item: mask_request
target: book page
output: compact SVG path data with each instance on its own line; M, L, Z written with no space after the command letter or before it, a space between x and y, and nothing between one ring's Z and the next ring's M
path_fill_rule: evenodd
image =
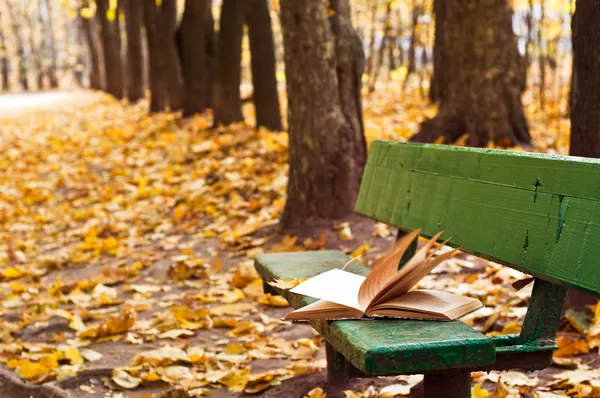
M405 235L395 243L393 247L384 255L374 263L369 274L359 290L358 297L359 304L363 310L367 308L373 299L387 284L391 280L398 274L398 268L400 260L413 241L419 236L421 230L415 230Z
M474 306L478 308L482 305L480 301L476 299L445 292L432 290L423 290L417 289L376 306L369 311L376 315L382 309L390 310L395 309L400 309L412 311L416 311L429 314L440 314L449 316L458 309L465 308L470 308Z
M390 287L381 295L376 298L372 303L374 305L387 302L406 293L411 289L422 279L427 275L442 262L454 256L459 250L452 250L434 257L431 255L419 266L414 268L407 274L401 275L390 283Z
M296 320L329 319L357 319L361 318L365 315L362 311L342 305L323 300L321 300L290 312L286 315L285 320Z
M332 269L306 280L290 290L293 293L299 294L339 304L362 311L358 301L358 293L365 277L341 270L337 269Z

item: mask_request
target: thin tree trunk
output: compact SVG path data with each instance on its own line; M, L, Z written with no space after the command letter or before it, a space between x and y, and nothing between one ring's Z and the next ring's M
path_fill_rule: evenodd
M146 29L149 53L151 101L150 112L158 112L169 108L173 110L180 109L182 104L182 86L179 62L175 40L176 6L176 0L163 0L160 6L153 0L144 0L144 22Z
M350 23L350 7L347 0L301 2L293 0L283 0L281 4L281 9L289 106L288 118L290 143L288 197L282 218L283 226L306 221L309 217L328 218L338 218L352 213L366 156L366 146L363 131L360 91L361 77L364 67L364 58L361 41Z
M0 90L4 91L8 91L10 89L9 78L9 63L7 55L6 47L5 42L5 37L2 28L1 17L0 20L0 75L1 81Z
M44 42L43 42L45 62L47 63L46 74L49 80L51 88L58 88L57 67L57 60L52 17L52 11L49 0L43 0L40 4L40 13L42 14L44 23Z
M38 89L44 89L44 71L43 54L44 50L43 46L45 33L43 29L44 26L41 8L41 0L38 0L37 4L38 6L37 12L32 22L31 46L34 52L33 55L33 61Z
M256 127L263 126L273 131L279 131L283 130L280 111L275 66L275 51L270 14L267 0L244 0L244 11L250 45L253 88L253 97L256 115Z
M130 102L136 102L144 97L144 75L143 66L144 60L143 56L142 21L142 6L138 0L120 0L124 2L124 10L126 23L127 41L127 68L126 91L127 97Z
M149 55L149 85L151 93L150 112L159 112L165 110L168 106L168 96L166 84L165 68L165 58L163 53L162 55L159 9L154 0L144 0L143 4L144 12L144 22L146 31Z
M103 48L105 77L106 83L106 91L118 99L123 98L123 64L121 54L121 46L120 25L118 15L118 10L110 10L110 13L114 13L109 21L109 0L96 0L97 8L96 14L100 31L100 36Z
M370 14L371 15L370 24L370 37L368 49L368 56L366 64L366 68L365 73L370 76L374 68L375 54L376 29L377 23L377 14L378 4L379 0L369 0L372 2Z
M22 47L18 30L14 24L14 17L12 8L10 2L7 0L0 0L0 21L2 25L4 36L4 44L6 51L6 58L8 59L9 73L9 86L11 91L16 92L23 90L21 75L21 58L20 54Z
M413 0L412 7L411 32L408 53L408 60L407 73L403 85L405 89L410 75L416 73L416 48L418 44L417 32L418 20L419 16L421 12L421 4L417 3L421 0Z
M543 111L545 109L546 95L546 58L547 54L544 50L543 42L544 38L543 37L545 18L545 0L540 0L540 18L538 26L538 43L539 55L538 59L540 75L539 95L540 97L540 107Z
M177 22L177 0L162 0L162 4L160 8L161 15L162 29L161 34L164 53L163 55L166 59L166 77L168 81L167 90L169 97L169 105L172 110L177 110L182 108L183 104L183 94L181 66L179 60L175 39L175 35Z
M429 96L432 102L442 101L446 98L448 87L448 80L452 78L451 72L448 68L448 65L445 60L447 56L446 52L449 46L444 41L446 36L445 31L446 23L452 23L452 21L448 21L447 10L447 2L444 0L434 0L433 4L433 8L435 16L435 28L433 54L433 75L431 80Z
M242 112L240 94L241 72L241 54L243 31L243 13L241 0L223 0L220 20L217 46L217 55L213 98L214 104L214 126L225 125L244 120Z
M209 17L211 4L211 0L199 0L192 2L187 2L180 27L177 33L177 40L179 44L184 86L183 115L187 117L202 112L210 106L211 73L210 56L208 52L208 43L205 38L207 29L214 31L214 26L209 27L208 24L213 25L212 16Z
M577 0L576 7L572 22L573 64L573 75L577 77L575 81L585 82L581 84L574 84L571 88L571 122L570 155L595 158L600 158L600 73L600 25L598 21L600 17L600 2L593 0ZM580 292L576 290L570 290L567 298L566 307L584 308L588 304L593 304L597 303L597 298Z
M521 56L518 51L516 38L512 30L512 13L507 0L444 0L447 4L447 20L453 22L445 24L443 32L445 36L443 42L447 47L447 56L445 60L448 71L452 71L453 75L448 81L446 98L442 99L437 116L423 124L420 132L411 138L411 141L432 142L441 137L448 143L455 142L463 133L469 133L469 146L486 146L490 141L502 146L510 146L520 143L529 143L531 139L521 101Z
M377 80L378 79L385 55L385 50L390 40L391 17L392 5L392 0L386 0L386 10L384 18L384 26L382 40L380 44L379 53L373 70L369 77L370 79L368 90L370 92L374 92Z
M103 69L103 63L101 49L97 35L97 30L94 25L95 25L94 19L85 18L80 15L78 19L86 41L89 60L89 74L90 88L97 90L101 90L104 88Z

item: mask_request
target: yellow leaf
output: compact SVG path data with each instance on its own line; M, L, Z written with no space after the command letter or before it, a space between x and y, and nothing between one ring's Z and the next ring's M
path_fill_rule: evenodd
M559 357L571 357L576 355L588 353L590 349L588 342L582 338L572 334L567 335L559 335L556 339L556 344L558 345L558 349L553 354L554 356Z
M339 233L339 236L341 240L351 240L354 238L350 227L351 226L347 225L342 228Z
M54 355L44 355L40 360L40 364L49 369L54 369L58 368L59 365L57 359Z
M224 265L221 260L217 257L215 257L213 265L213 270L217 273L221 272L223 268Z
M106 13L106 17L108 21L114 21L116 18L117 11L118 10L110 8L112 9L108 9Z
M279 295L272 295L268 293L261 297L258 301L259 303L265 305L275 307L286 307L289 305L286 299Z
M51 369L45 366L40 363L33 363L28 361L24 361L18 366L17 370L20 377L24 379L32 379L41 377L46 375L50 373Z
M75 347L69 347L65 352L65 358L70 360L71 364L74 365L78 365L83 364L84 360L78 349Z
M367 243L365 243L353 251L351 255L352 258L356 258L361 256L367 253L370 247L371 246Z
M95 14L95 10L89 7L85 7L80 10L80 14L83 18L88 19L89 19L93 18Z
M187 212L187 208L184 204L180 204L175 207L175 208L173 212L173 217L172 217L174 221L179 221L184 218Z
M517 334L521 332L521 326L516 323L518 322L513 321L511 322L510 322L504 326L502 331L501 334Z
M307 393L303 398L326 398L327 395L326 394L320 387L316 387Z
M122 369L113 369L112 380L119 386L125 389L133 389L137 388L140 384L142 380L139 378L132 376L126 371Z
M490 396L490 392L482 387L482 383L477 383L471 390L471 394L472 398L486 398Z
M23 274L21 271L17 269L12 267L9 267L2 271L2 276L7 279L16 279L22 276Z
M234 392L242 392L246 386L250 378L250 368L248 367L241 370L229 372L223 377L218 381L222 384L228 387L229 391Z

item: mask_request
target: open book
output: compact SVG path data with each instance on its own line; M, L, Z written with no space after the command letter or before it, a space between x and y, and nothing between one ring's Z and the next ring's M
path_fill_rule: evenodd
M427 244L420 248L404 266L398 269L399 262L410 245L419 236L420 230L416 230L399 239L389 252L377 261L366 278L340 269L333 269L306 280L293 288L291 292L316 298L321 300L286 314L285 320L340 319L355 319L367 317L385 317L448 321L457 319L481 307L482 303L476 299L439 291L411 289L440 263L456 254L456 249L436 256L436 251L444 244L436 243L441 233L433 237Z

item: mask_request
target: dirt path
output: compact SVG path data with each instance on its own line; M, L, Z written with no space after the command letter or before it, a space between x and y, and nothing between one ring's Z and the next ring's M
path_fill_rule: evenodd
M36 111L58 109L73 105L80 106L86 105L98 99L103 95L88 91L80 90L74 91L56 91L29 93L24 93L4 94L0 95L0 119L19 117Z

